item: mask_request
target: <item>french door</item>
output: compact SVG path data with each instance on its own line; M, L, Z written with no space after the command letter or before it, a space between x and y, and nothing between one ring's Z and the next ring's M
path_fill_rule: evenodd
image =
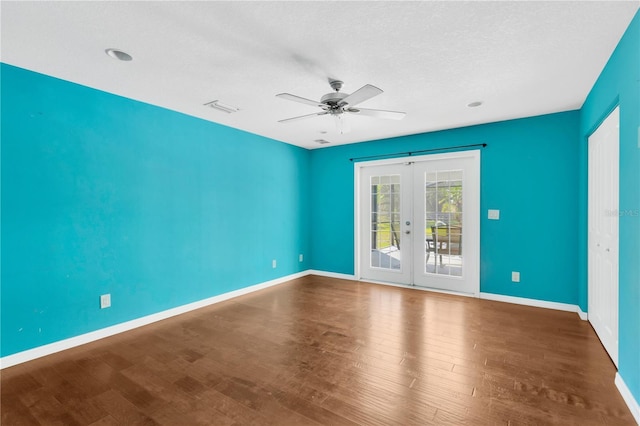
M588 318L601 341L613 361L617 366L618 350L618 276L619 209L619 108L616 108L589 138L588 145L588 304Z
M399 284L410 285L478 295L479 289L479 151L466 151L461 153L433 155L368 163L356 164L357 200L356 275L361 279Z

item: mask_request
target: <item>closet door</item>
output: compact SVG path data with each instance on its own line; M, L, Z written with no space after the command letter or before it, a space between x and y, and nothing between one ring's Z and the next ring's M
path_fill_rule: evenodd
M619 223L619 108L616 108L589 138L588 193L588 318L608 353L617 367L618 360L618 269Z

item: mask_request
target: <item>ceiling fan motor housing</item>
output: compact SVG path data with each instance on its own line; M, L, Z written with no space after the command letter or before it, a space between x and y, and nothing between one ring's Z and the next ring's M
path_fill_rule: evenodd
M348 96L348 94L339 92L334 92L324 95L321 99L321 103L326 105L331 109L329 110L334 110L339 109L342 105L340 104L342 100Z

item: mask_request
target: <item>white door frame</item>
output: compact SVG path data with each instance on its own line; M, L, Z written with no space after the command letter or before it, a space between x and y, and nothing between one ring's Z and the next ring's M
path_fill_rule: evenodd
M388 159L358 162L354 163L354 275L357 280L363 279L360 269L361 255L361 232L360 213L361 209L360 202L360 172L362 168L398 164L403 164L430 161L469 158L473 158L477 163L477 178L473 184L477 186L472 189L476 192L478 199L478 211L480 202L480 161L481 155L480 150L467 150L447 153L400 157ZM477 218L474 218L477 224L477 237L472 245L477 251L478 256L477 269L474 273L477 278L475 287L472 293L460 293L443 290L433 289L411 285L410 288L415 288L446 293L470 295L476 297L480 297L480 276L479 272L480 246L480 213Z

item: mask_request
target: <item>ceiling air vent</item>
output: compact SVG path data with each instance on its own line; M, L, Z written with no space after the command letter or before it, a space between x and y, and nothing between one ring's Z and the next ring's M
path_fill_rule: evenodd
M322 145L325 144L329 144L330 142L326 140L322 139L317 139L313 141L315 142Z
M204 104L205 106L222 111L226 113L234 113L239 111L239 108L226 104L222 103L218 100L215 100Z

